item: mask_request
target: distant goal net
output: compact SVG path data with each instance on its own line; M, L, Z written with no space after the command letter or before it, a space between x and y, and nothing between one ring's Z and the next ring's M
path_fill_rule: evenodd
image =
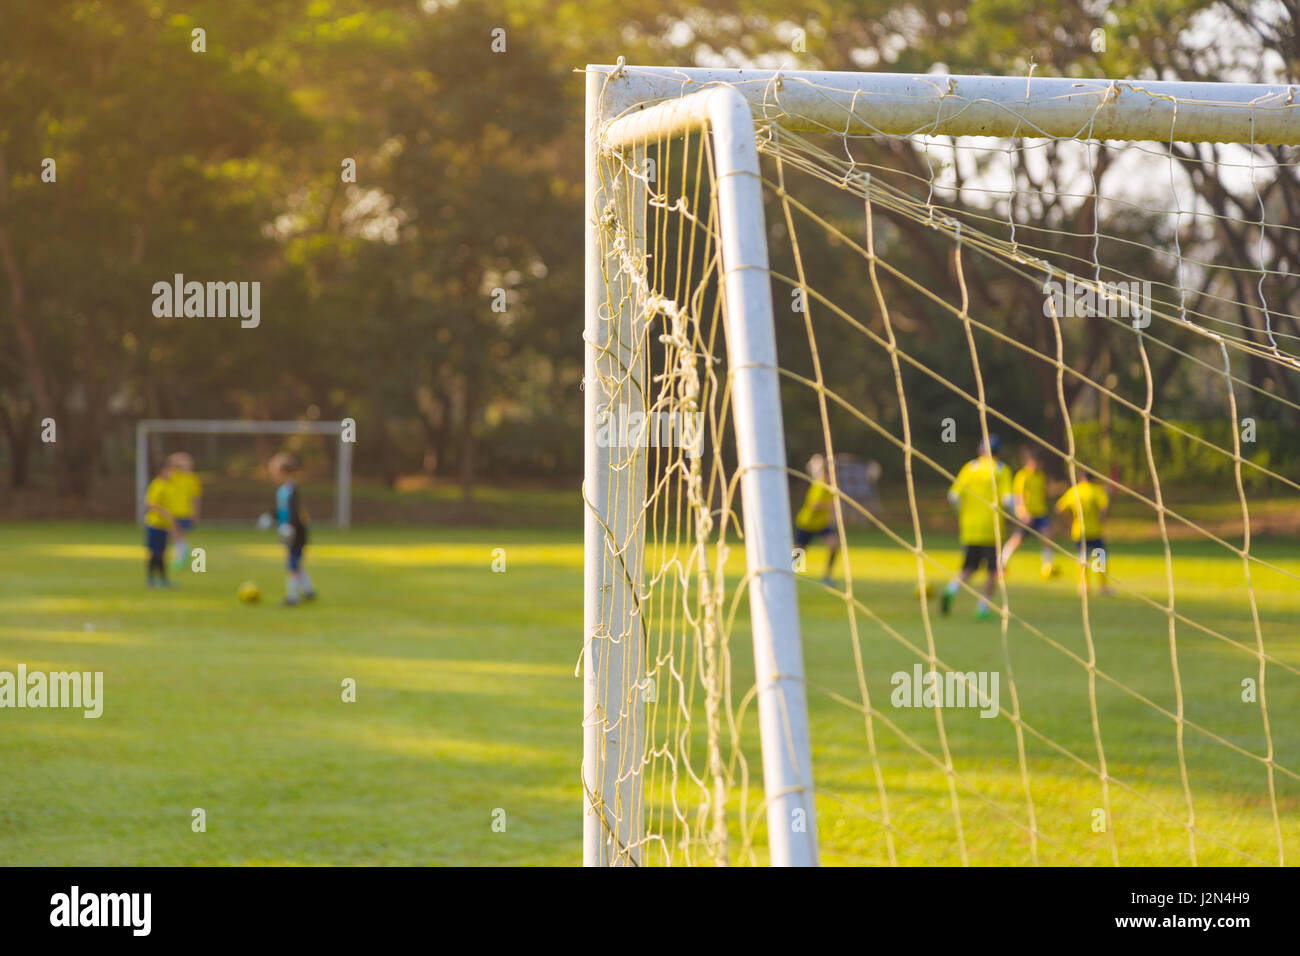
M148 483L167 458L178 451L189 454L202 487L200 519L203 524L250 525L269 509L275 495L265 465L276 452L291 452L299 462L298 482L303 489L303 499L314 523L348 529L352 519L352 443L344 422L177 419L144 419L136 423L135 502L137 521L144 520L144 498Z
M1288 87L1097 80L640 68L588 67L583 794L587 865L862 864L1283 864L1300 854L1300 541L1300 458L1292 438L1300 427L1299 104Z

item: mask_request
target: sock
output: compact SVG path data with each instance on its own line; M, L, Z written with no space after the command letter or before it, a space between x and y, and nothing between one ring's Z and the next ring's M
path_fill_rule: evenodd
M1044 565L1051 565L1053 562L1053 549L1048 545L1044 544L1041 550L1041 560Z
M287 580L287 599L292 602L298 601L298 577L297 573L290 573Z
M304 594L310 594L314 593L314 588L309 575L304 569L303 571L298 572Z
M978 601L977 608L977 613L982 613L988 609L988 598L982 595L981 595Z
M950 595L954 595L957 593L959 586L958 580L954 578L950 581L946 587L945 592Z

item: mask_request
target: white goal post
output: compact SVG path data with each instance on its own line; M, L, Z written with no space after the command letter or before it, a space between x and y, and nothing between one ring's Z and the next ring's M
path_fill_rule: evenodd
M341 422L299 421L145 419L136 422L135 481L136 521L144 522L144 497L150 478L150 436L160 434L254 435L314 435L335 436L339 438L336 456L336 493L334 523L340 529L349 529L351 521L352 442L343 440L345 429Z
M584 864L642 865L648 745L644 714L647 660L642 631L647 523L637 504L647 499L645 455L616 459L597 434L615 406L644 414L649 383L639 378L644 293L627 263L645 260L647 188L635 175L614 175L612 156L622 155L635 170L642 145L694 133L710 137L729 393L741 499L769 852L772 865L817 865L818 845L799 613L791 561L792 527L758 142L767 125L798 132L868 135L977 137L1300 144L1300 120L1293 88L1283 86L1074 79L636 67L620 63L586 67L586 199L583 721ZM629 242L615 249L606 232L610 217L619 217Z

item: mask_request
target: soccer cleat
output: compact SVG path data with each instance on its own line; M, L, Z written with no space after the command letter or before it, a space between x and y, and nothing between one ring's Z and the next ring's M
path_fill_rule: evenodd
M299 602L297 599L293 599L286 597L281 602L282 606L287 607L294 607L298 606Z
M307 592L303 595L303 599L307 601L313 601L317 599L317 594L314 590Z
M977 609L974 616L977 621L988 620L995 616L993 614L990 607L986 607Z
M945 590L941 597L940 605L941 613L945 616L949 615L951 611L953 595L951 592Z
M1059 575L1059 571L1054 564L1047 563L1049 564L1043 564L1040 569L1040 575L1043 580L1048 580Z

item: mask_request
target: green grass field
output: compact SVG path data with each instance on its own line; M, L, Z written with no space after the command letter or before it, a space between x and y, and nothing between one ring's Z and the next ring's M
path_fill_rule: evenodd
M146 591L137 529L125 524L22 523L0 526L0 669L104 671L105 705L98 721L69 710L0 710L0 864L574 864L581 858L581 682L575 675L581 636L581 543L576 533L498 529L370 528L339 534L319 529L308 557L322 600L295 610L276 606L283 587L279 550L270 537L231 529L200 529L191 542L207 549L206 573L182 572L175 592ZM890 674L911 668L918 657L860 610L860 651L897 861L912 864L960 862L957 820L970 863L1029 863L1028 808L1011 721L955 710L942 712L956 780L956 807L943 769L934 711L890 708ZM808 579L801 590L823 863L889 863L881 792L865 741L865 722L844 601ZM1242 679L1256 676L1255 640L1240 561L1206 544L1174 542L1178 611L1247 651L1179 622L1177 646L1187 720L1254 754L1265 746L1258 704L1242 703ZM1175 723L1100 677L1095 696L1111 784L1111 831L1125 864L1190 863ZM1080 605L1069 577L1042 582L1029 547L1011 565L1011 610L1061 644L1059 649L1012 623L1007 644L1025 724L1091 766L1097 762L1086 670L1063 652L1086 656ZM1183 737L1201 863L1278 862L1265 765L1189 727ZM1029 732L1024 745L1042 863L1110 863L1110 835L1092 830L1103 792L1096 774ZM1099 670L1169 711L1175 706L1166 615L1132 596L1093 600L1090 615ZM1300 654L1300 591L1287 576L1256 568L1253 578L1270 663L1266 685L1275 762L1293 772L1300 767ZM878 535L861 534L852 553L857 599L907 640L925 647L909 557ZM972 620L973 598L962 597L952 619L932 618L938 657L959 670L1002 671L1001 703L1011 705L999 625ZM1158 544L1136 543L1115 549L1111 567L1120 582L1164 603L1164 562ZM1287 861L1300 859L1300 784L1279 769L1274 780ZM730 654L738 689L752 681L743 608ZM1269 540L1257 552L1297 575L1300 559L1290 544ZM760 777L751 707L742 723L751 775ZM268 600L248 607L234 599L238 584L257 580ZM957 561L952 539L933 538L933 554L950 568ZM749 793L759 862L764 841L758 793ZM344 679L357 681L357 702L341 701ZM206 812L206 832L191 831L192 809ZM505 548L506 573L491 571L495 548Z

